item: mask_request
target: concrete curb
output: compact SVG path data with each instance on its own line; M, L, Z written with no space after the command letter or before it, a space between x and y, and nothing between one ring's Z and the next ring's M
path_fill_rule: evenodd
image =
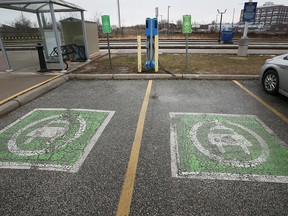
M240 80L238 79L242 80L244 79L248 80L252 80L259 79L260 76L258 75L226 75L218 74L220 75L210 74L184 74L183 77L183 79L187 79L191 80L195 79L200 80L237 80L235 79Z
M138 73L140 74L114 74L113 79L118 80L148 80L153 79L151 80L160 79L172 79L181 78L179 77L173 76L169 74L144 74Z
M168 74L144 74L138 73L140 74L66 74L49 82L30 91L11 100L4 104L0 106L0 116L1 116L13 111L18 108L22 106L55 88L70 80L152 80L212 80L237 80L241 79L252 80L259 79L259 75L230 75L192 74L175 74L175 76Z
M113 79L113 74L69 74L69 79L72 80L109 80Z
M11 101L9 101L4 104L0 106L0 116L4 115L17 109L21 106L20 105L17 101L13 100Z
M156 80L236 80L234 79L241 80L245 79L248 80L252 80L259 79L259 75L230 75L204 74L175 74L174 76L169 74L150 74L141 73L137 74L69 74L69 78L71 79L82 80L151 80L149 79Z
M41 86L28 92L28 93L21 95L14 99L16 101L22 106L27 103L42 95L55 88L61 85L70 79L66 76L64 75Z

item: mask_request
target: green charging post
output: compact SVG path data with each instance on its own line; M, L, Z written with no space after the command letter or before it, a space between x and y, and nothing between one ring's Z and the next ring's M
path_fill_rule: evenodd
M110 16L108 15L103 15L102 17L101 15L102 21L102 32L107 35L107 39L108 49L109 59L110 69L112 69L112 65L111 54L110 49L109 34L112 32L110 22Z
M185 34L186 34L186 71L187 73L188 63L188 34L192 33L192 32L191 15L183 15L182 26L182 33Z

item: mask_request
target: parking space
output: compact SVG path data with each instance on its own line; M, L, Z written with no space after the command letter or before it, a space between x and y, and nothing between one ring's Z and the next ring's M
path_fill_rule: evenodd
M136 215L140 212L143 215L155 214L164 215L198 215L202 214L209 215L228 215L263 214L268 213L282 214L287 211L287 192L287 184L265 183L256 178L252 177L254 169L251 162L251 168L246 170L250 173L249 179L244 178L243 168L224 165L230 161L207 157L208 150L202 152L194 148L191 131L196 122L209 123L206 128L217 127L218 119L218 129L213 131L215 135L217 130L221 134L230 134L224 144L229 144L228 140L235 136L234 141L237 138L250 137L246 144L259 146L259 142L249 132L245 134L240 125L244 125L248 128L261 126L253 120L256 116L266 125L274 130L276 137L287 143L287 124L277 117L269 110L242 90L231 81L199 81L163 82L155 82L152 94L153 98L150 102L138 167L135 191L132 203L132 215ZM229 152L225 156L234 161L246 155L252 159L261 155L252 153L248 156L242 148L233 149L228 146L223 149ZM200 131L196 136L207 150L209 136L203 125L198 125ZM177 131L177 139L182 148L181 152L175 153L174 136ZM276 148L286 149L287 156L287 147L280 141L275 141ZM175 168L182 170L184 174L179 179L175 174ZM264 137L267 132L260 128L252 128ZM242 181L232 181L234 176L242 178ZM210 152L219 153L219 149L214 147ZM282 165L282 170L287 174L288 168ZM246 115L253 116L246 121ZM194 175L186 175L190 173L194 171ZM223 122L231 121L230 125ZM266 168L260 168L261 170L258 174ZM287 107L287 102L282 104ZM252 119L255 123L249 123ZM238 175L234 174L238 169ZM218 180L222 178L227 180ZM174 126L177 128L175 132Z
M0 212L4 215L61 215L113 215L125 212L131 215L224 215L254 215L267 214L284 215L288 213L288 180L288 148L287 123L282 119L231 81L186 80L176 81L153 80L149 81L70 81L0 119L1 150L0 161L1 172L0 177L2 207ZM238 81L244 86L270 104L284 116L288 116L288 99L279 95L273 96L265 94L261 88L259 81ZM128 210L121 206L121 201L128 204ZM135 146L140 149L139 153L133 150ZM128 172L130 165L136 167ZM143 134L140 129L144 122ZM151 92L146 89L151 84ZM143 109L147 101L147 111ZM131 183L125 186L128 178ZM129 194L129 188L135 192ZM136 176L133 180L133 171Z

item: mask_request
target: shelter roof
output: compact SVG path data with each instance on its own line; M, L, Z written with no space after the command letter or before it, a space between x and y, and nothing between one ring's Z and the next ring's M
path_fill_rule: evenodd
M0 8L2 8L21 11L26 12L37 13L41 13L50 12L49 4L53 2L54 12L68 12L81 11L85 11L84 9L72 3L67 2L63 0L0 0Z

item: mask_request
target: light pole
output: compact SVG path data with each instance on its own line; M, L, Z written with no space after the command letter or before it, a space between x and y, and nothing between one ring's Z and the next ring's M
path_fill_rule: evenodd
M119 0L117 0L118 10L118 28L121 28L121 24L120 13L120 5Z
M220 40L221 36L222 24L222 18L223 14L225 14L227 10L226 8L224 12L220 12L218 8L217 10L219 15L220 14L221 15L220 18L220 23L219 36L218 41L220 44L221 38Z
M218 26L218 18L219 14L216 15L215 28L216 33L217 32Z
M235 7L233 10L232 24L232 29L234 26L234 21L235 11Z
M169 29L169 9L172 7L168 5L168 18L167 16L168 25L167 29Z
M155 16L158 20L159 12L159 8L157 6L155 9Z

